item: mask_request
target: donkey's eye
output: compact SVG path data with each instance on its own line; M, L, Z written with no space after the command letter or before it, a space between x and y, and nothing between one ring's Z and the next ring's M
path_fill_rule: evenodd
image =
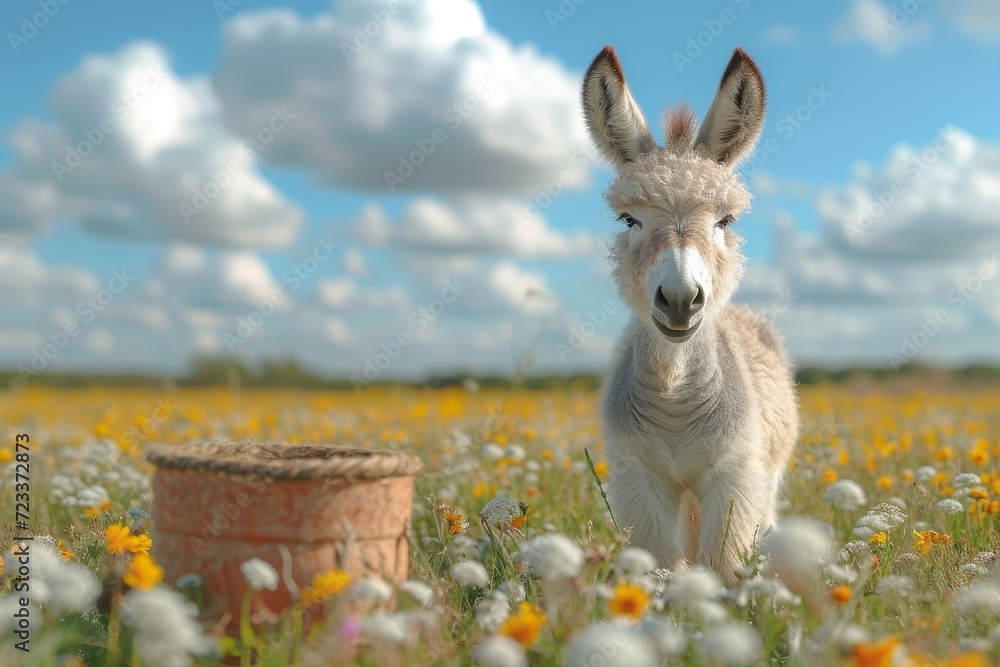
M630 228L637 225L641 230L642 226L642 222L636 219L628 213L622 213L617 219L623 222Z
M717 222L716 226L724 230L730 223L736 222L736 218L732 215L728 214Z

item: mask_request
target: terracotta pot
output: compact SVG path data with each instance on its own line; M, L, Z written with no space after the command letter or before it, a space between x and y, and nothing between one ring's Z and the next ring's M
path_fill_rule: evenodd
M289 571L295 586L306 587L316 575L335 569L346 570L354 580L372 574L397 582L407 577L409 554L407 535L411 516L412 476L423 468L420 458L404 452L341 447L245 444L159 445L151 448L147 458L157 466L153 486L153 555L165 570L165 581L173 586L182 575L193 573L203 578L205 610L216 618L231 611L230 631L237 627L247 586L239 565L255 556L271 564L280 574ZM288 608L293 598L283 578L275 592L264 590L254 596L254 608L265 607L276 613ZM286 548L291 560L285 564L281 549Z

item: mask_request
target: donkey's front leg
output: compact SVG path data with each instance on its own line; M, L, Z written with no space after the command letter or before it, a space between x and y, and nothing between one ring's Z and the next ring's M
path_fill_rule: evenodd
M700 482L696 490L702 516L701 543L698 559L699 563L718 572L727 583L733 583L735 579L734 569L741 564L744 556L752 551L759 536L761 519L766 513L769 500L769 480L761 466L745 462L718 463Z

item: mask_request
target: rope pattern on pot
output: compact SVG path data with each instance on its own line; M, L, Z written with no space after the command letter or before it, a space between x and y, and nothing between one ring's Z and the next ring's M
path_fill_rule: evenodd
M161 444L151 447L146 458L157 467L184 470L199 470L241 475L258 475L279 479L308 479L342 477L365 479L416 474L424 468L420 458L408 452L370 449L330 445L297 445L282 443L265 444L253 442L233 443L218 442L174 445Z

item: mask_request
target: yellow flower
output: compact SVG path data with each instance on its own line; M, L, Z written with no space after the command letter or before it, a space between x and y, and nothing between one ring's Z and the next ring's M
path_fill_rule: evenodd
M977 489L975 489L968 492L968 496L973 499L978 500L985 500L989 498L989 494L985 491Z
M607 475L608 468L608 464L602 461L595 464L595 471L598 477L603 481L606 479Z
M879 642L873 643L860 643L855 645L851 654L851 664L855 667L892 667L894 655L901 642L900 637L890 637Z
M521 602L517 612L509 616L500 628L500 633L521 643L523 647L528 648L534 643L547 619L546 615L539 610L536 606L528 602Z
M882 544L887 544L887 536L886 532L877 532L870 537L869 542L871 545Z
M914 531L913 537L914 541L914 550L922 554L928 553L931 549L933 544L940 541L940 535L934 531L929 530L920 532Z
M832 469L826 469L823 473L820 478L820 484L824 486L830 485L837 481L838 477L837 473Z
M152 557L144 553L138 553L132 559L128 570L124 576L124 583L130 587L136 589L147 590L152 588L161 582L164 576L164 570Z
M72 552L64 548L64 544L62 540L57 540L57 549L62 557L64 561L69 561L73 556ZM0 564L2 564L1 560Z
M126 549L132 553L137 554L148 554L151 547L151 539L148 535L142 534L138 534L129 536Z
M322 603L345 588L350 582L350 576L342 570L332 570L315 576L311 586L304 588L301 592L302 603L308 607L317 605Z
M892 478L887 475L881 475L877 481L877 485L880 489L884 490L888 490L892 488L893 484Z
M130 543L131 535L130 529L126 526L119 524L111 524L106 530L107 550L111 553L123 553L127 550Z
M449 535L455 535L463 532L469 527L469 523L466 514L458 510L451 510L450 508L444 511L443 516L449 525L448 532Z
M850 587L845 585L838 585L831 590L831 597L836 604L845 604L851 600L852 595L852 591Z
M634 584L621 583L614 590L614 596L609 602L609 608L612 614L627 616L634 619L641 618L650 600L650 595L642 588Z
M940 449L934 456L935 460L940 461L946 461L952 458L954 454L952 448L947 446Z

